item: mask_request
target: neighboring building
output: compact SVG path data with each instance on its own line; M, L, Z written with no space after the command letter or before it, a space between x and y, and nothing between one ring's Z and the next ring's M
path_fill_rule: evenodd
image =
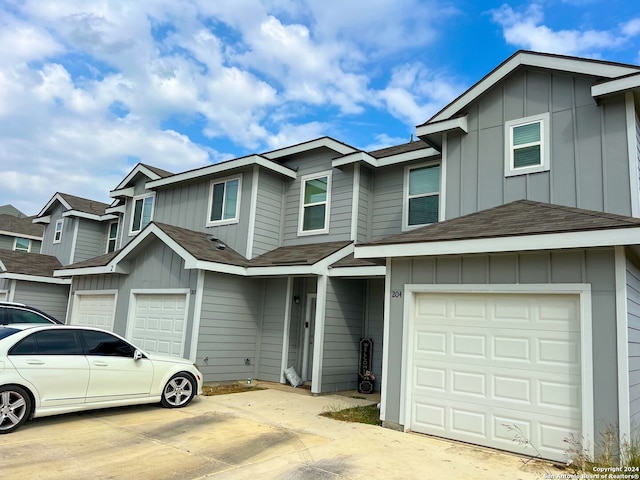
M26 218L27 216L22 212L18 209L13 206L14 205L6 204L8 205L4 205L0 206L0 214L7 214L16 217L22 218Z
M628 441L640 420L640 219L639 167L640 163L640 66L519 51L417 129L418 136L442 153L438 223L355 247L356 259L387 258L382 407L384 425L565 461L566 439L572 434L592 446L607 426L615 426ZM514 429L530 442L529 447L516 443ZM409 185L408 208L410 216L414 199ZM415 185L417 192L429 190Z
M21 217L6 213L0 213L0 249L28 252L39 253L41 246L43 231L43 227L32 223L33 217Z

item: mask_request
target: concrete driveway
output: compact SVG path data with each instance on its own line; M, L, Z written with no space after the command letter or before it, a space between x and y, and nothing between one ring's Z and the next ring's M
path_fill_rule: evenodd
M104 410L32 420L15 433L0 436L0 479L201 479L273 478L282 479L408 479L540 479L554 467L524 466L522 457L415 434L406 434L379 427L341 422L317 416L324 411L368 402L337 395L314 397L297 392L269 389L218 396L197 398L185 409L168 410L154 406L141 406Z

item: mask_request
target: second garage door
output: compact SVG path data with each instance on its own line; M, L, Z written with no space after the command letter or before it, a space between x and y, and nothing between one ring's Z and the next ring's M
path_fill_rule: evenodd
M186 294L135 294L135 299L133 325L128 336L134 344L149 352L182 357L184 348L186 320Z
M411 430L532 455L538 451L543 458L564 461L567 444L564 440L572 434L580 439L581 421L581 371L579 301L577 296L566 295L518 294L434 294L417 294L413 322L410 377ZM517 437L530 441L531 445L527 449L516 441Z
M98 293L94 294L86 293L76 295L73 313L70 324L102 328L109 330L113 330L115 313L116 300L116 295L111 293Z

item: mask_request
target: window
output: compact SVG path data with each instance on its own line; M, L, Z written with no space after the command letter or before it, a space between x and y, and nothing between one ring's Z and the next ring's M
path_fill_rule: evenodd
M31 250L31 240L23 238L15 238L15 240L13 250L16 251L30 252Z
M34 323L39 324L51 324L53 322L45 317L34 312L15 308L0 308L0 324L32 324Z
M549 114L548 113L505 122L505 176L512 176L549 170L549 152L550 148L549 133Z
M83 330L81 333L87 347L87 355L128 357L133 358L134 354L134 348L129 344L115 336L105 332L87 330Z
M331 188L331 176L330 172L324 172L316 175L302 177L301 188L301 196L299 234L302 235L324 233L328 233L329 207L329 203Z
M110 253L116 250L117 241L118 227L118 222L111 222L108 227L108 233L106 253Z
M238 223L239 206L241 182L241 177L212 181L211 185L210 194L210 200L208 212L207 226L234 223Z
M405 171L405 179L404 183L405 197L403 229L409 229L415 227L438 222L439 218L440 198L440 164L431 164L409 167Z
M130 234L136 234L149 224L153 215L153 211L154 195L146 195L148 196L134 198L131 227L130 230Z
M76 337L75 330L59 329L61 330L50 330L37 332L27 337L14 346L9 352L10 355L81 355L82 351Z
M55 224L53 243L60 243L62 237L64 220L62 219L58 219Z

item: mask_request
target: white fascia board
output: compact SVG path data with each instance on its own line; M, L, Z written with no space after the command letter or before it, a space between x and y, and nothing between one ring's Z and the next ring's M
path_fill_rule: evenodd
M101 222L111 220L118 218L117 216L108 214L102 216L80 211L74 210L70 210L63 213L61 217L75 217L87 219Z
M216 164L203 168L175 175L170 177L149 182L146 183L146 189L152 189L171 184L205 177L225 172L230 170L254 165L258 165L274 172L292 179L296 179L296 172L288 168L257 155L253 155Z
M440 135L444 133L455 132L468 133L468 124L467 115L445 120L416 127L416 135L419 137L434 135Z
M311 275L315 274L313 267L315 265L276 265L272 266L250 267L246 268L246 275L259 277L262 276L281 276Z
M335 151L343 155L353 153L357 151L356 149L327 137L323 137L318 139L284 148L262 154L263 157L271 160L309 151L318 148L325 147Z
M312 272L318 275L326 275L330 266L335 263L354 252L354 245L355 244L351 243L342 248L326 257L313 265L312 266Z
M32 223L37 224L41 223L42 224L50 224L51 220L51 216L47 215L49 216L38 217L40 218L34 218L32 221Z
M5 271L7 270L3 262L0 259L0 271Z
M36 216L37 217L42 217L56 201L60 202L64 207L64 208L68 210L72 207L61 197L59 193L56 193Z
M406 162L440 156L440 152L432 147L427 147L422 149L377 159L377 166L381 167L404 163Z
M109 192L109 196L112 198L124 197L129 198L133 198L135 195L135 188L133 187L127 187L129 188L116 189Z
M18 238L22 238L41 241L43 237L41 236L37 236L25 234L23 234L19 232L14 232L4 231L0 230L0 235L4 235Z
M377 167L377 159L365 152L359 151L357 152L340 157L337 158L332 161L332 168L338 168L342 166L354 163L362 162L374 167Z
M430 120L432 122L448 119L488 90L512 72L521 65L530 66L609 78L613 78L638 72L638 68L627 67L622 65L608 64L604 62L596 62L583 59L558 57L534 54L529 52L521 52L499 67L462 95Z
M194 262L197 260L192 255L157 226L155 224L151 224L145 231L138 235L124 247L122 251L111 260L110 264L116 265L123 260L145 239L150 235L153 234L161 241L170 248L185 261L185 265L189 262Z
M386 266L359 266L355 267L333 267L329 269L328 276L333 277L385 277L386 271Z
M355 258L379 258L425 256L470 254L564 249L571 248L583 248L640 244L640 228L631 228L550 234L516 236L500 238L491 238L415 243L405 243L382 245L366 245L355 247Z
M1 273L0 276L1 279L6 279L32 282L53 284L62 285L70 285L72 282L71 278L56 278L33 275L20 274L6 273Z
M124 205L108 208L105 211L105 213L110 214L115 214L119 213L124 214L126 210L126 206ZM116 218L118 217L113 217Z
M116 187L112 192L116 192L121 190L124 191L129 190L125 187L138 173L142 173L150 179L155 180L161 177L155 173L144 166L138 163L129 173Z
M596 98L611 94L619 93L640 88L640 72L639 74L628 76L623 78L615 79L595 85L591 87L591 93L594 98Z

